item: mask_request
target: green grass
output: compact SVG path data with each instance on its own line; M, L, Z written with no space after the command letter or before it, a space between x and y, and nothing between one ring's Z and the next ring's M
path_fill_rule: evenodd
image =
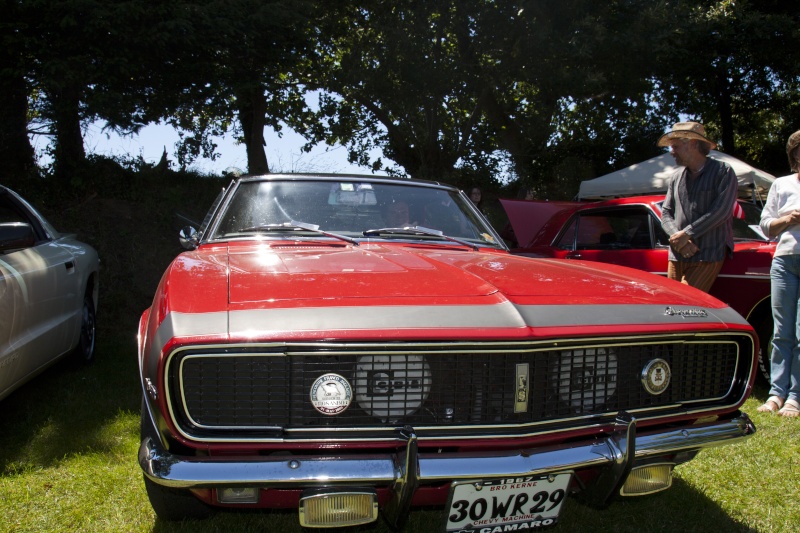
M23 532L173 532L302 531L295 511L260 513L223 512L204 522L171 523L158 520L149 506L137 461L140 390L137 380L134 336L105 328L101 333L96 363L82 369L69 362L61 362L1 402L0 420L0 531ZM767 394L761 387L745 406L759 429L755 436L741 443L703 451L695 460L677 468L673 488L657 495L619 500L604 510L590 509L570 499L565 506L560 524L549 531L668 532L680 531L713 532L796 532L800 526L800 439L800 421L755 412ZM406 531L438 531L444 517L441 509L413 511ZM353 531L390 531L383 523L349 529Z

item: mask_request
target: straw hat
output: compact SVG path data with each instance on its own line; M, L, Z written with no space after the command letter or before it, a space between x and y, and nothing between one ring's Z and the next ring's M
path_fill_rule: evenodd
M681 122L673 125L672 131L661 136L656 144L660 147L668 147L670 139L680 138L693 139L701 141L709 144L711 149L716 148L716 144L705 136L704 126L696 122Z

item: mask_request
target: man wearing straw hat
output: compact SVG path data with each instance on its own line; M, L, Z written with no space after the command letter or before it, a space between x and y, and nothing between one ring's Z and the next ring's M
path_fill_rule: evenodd
M662 207L662 227L670 237L668 277L699 289L708 292L721 269L726 256L732 254L733 248L732 220L733 208L737 195L737 179L733 170L725 163L708 157L710 150L716 147L716 143L706 138L703 125L696 122L675 123L670 132L660 136L657 145L669 148L677 164L682 166L669 179L666 197Z

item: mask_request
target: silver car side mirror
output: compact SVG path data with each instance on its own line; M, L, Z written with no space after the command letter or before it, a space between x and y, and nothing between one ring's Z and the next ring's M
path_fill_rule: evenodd
M189 250L193 250L197 247L199 240L199 233L194 227L190 226L186 226L180 230L179 235L179 239L181 246L185 249Z

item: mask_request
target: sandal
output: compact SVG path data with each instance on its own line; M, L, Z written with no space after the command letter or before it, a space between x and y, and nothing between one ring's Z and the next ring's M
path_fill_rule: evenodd
M791 418L800 416L800 403L792 399L788 399L783 406L778 412L779 415L785 417L789 417Z
M757 412L768 412L772 413L779 412L784 405L784 401L782 398L775 396L770 396L764 404L757 408Z

